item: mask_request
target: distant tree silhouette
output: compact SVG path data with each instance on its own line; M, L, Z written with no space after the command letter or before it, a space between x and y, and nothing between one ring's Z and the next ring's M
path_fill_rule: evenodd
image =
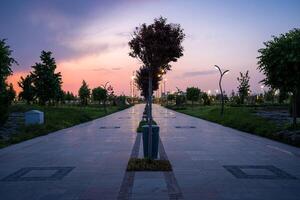
M76 99L75 95L71 92L67 91L66 93L65 91L65 98L63 98L67 101L72 101L76 100Z
M92 92L92 96L94 100L99 102L99 106L100 105L101 101L104 107L104 101L106 101L108 97L108 91L102 87L97 87L93 89Z
M201 92L201 97L203 101L203 105L211 105L211 100L207 93L205 92Z
M2 39L1 41L0 39L0 124L3 124L6 120L8 116L8 108L11 102L11 98L9 96L8 86L6 82L7 77L12 74L11 66L14 64L18 64L12 56L11 57L12 51L8 45L6 44L6 40Z
M237 79L239 83L238 90L240 102L241 104L245 104L244 103L245 98L249 95L250 91L250 87L249 82L250 78L249 75L249 71L246 71L246 72L244 75L241 71L240 73L240 77L237 78Z
M13 85L11 82L7 88L7 92L9 104L10 104L15 100L16 96L16 92L13 87Z
M39 101L40 105L45 105L47 101L48 102L53 101L57 99L61 96L62 91L61 89L62 81L61 74L60 72L56 73L55 72L57 66L55 60L52 56L52 52L50 52L42 51L41 53L40 60L41 58L41 63L36 63L33 67L32 65L33 70L31 74L33 85L35 89L36 96Z
M18 83L19 87L23 90L19 93L19 98L26 101L27 103L28 104L29 104L34 100L35 96L35 90L33 86L33 81L31 76L29 75L27 75L24 79L21 75L21 79Z
M300 29L293 29L288 32L277 37L273 35L273 39L264 43L265 47L258 50L260 54L258 58L258 69L264 74L266 78L262 82L267 85L275 89L279 89L280 91L289 92L293 95L292 101L293 119L293 125L296 125L297 121L296 120L300 113L297 113L297 110L300 110L299 106L300 98L300 45Z
M88 99L90 98L90 94L91 94L90 90L86 82L83 79L82 84L82 86L80 88L78 92L79 97L81 101L82 106L83 105L87 105L88 103Z
M191 101L192 103L192 108L194 105L194 101L198 101L200 96L201 90L199 88L195 87L188 87L186 90L186 96L187 100Z

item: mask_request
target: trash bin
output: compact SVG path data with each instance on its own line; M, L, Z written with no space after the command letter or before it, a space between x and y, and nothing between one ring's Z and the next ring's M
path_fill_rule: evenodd
M36 110L32 110L25 113L25 125L40 124L44 124L44 113L40 111Z
M152 159L156 159L158 157L158 153L159 135L159 126L156 125L152 125ZM144 125L143 127L142 125L143 141L143 146L144 158L149 158L148 155L148 147L149 131L149 127L148 125Z

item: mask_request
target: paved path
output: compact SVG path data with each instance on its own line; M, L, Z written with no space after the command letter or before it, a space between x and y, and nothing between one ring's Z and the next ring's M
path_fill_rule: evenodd
M259 199L263 200L270 199L300 199L300 149L228 128L212 123L168 110L159 106L154 105L154 117L161 128L161 139L167 156L174 167L174 173L150 172L135 172L132 179L128 179L129 184L125 184L128 173L125 173L126 165L137 137L135 131L141 116L143 105L138 105L132 108L86 123L25 142L0 150L0 200L83 200L106 199L206 199L247 199L252 200ZM119 191L124 191L129 193L120 195Z

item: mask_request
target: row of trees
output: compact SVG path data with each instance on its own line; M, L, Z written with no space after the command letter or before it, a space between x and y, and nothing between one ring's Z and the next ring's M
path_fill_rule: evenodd
M79 97L82 105L87 105L89 100L92 99L95 101L98 101L99 105L102 103L104 109L106 112L106 105L107 101L112 101L116 100L116 96L114 95L114 91L112 86L107 84L109 83L108 82L104 85L99 86L91 90L86 82L83 80L82 84L78 92Z
M175 94L170 94L167 96L167 100L170 101L176 100L176 105L180 105L184 103L186 99L187 100L192 102L192 106L193 106L195 101L196 102L200 100L201 99L202 100L204 105L210 105L212 100L217 99L217 100L221 100L221 96L222 95L218 94L215 96L209 96L206 92L202 92L198 87L188 87L185 93L183 92L177 88L177 92L173 93ZM237 104L244 104L245 100L245 98L249 96L250 92L250 87L249 83L250 77L249 78L249 73L248 71L245 73L240 72L240 77L237 78L237 79L239 83L238 89L238 93L237 97L234 92L231 96L235 96L238 98L235 98ZM223 97L226 102L228 99L227 95L224 92Z
M78 92L78 97L71 92L62 90L62 76L60 72L56 72L57 65L55 59L50 51L42 51L39 62L32 66L32 71L26 76L21 78L18 84L21 90L17 99L25 101L29 104L34 103L38 103L41 105L53 105L59 103L64 103L74 101L79 102L83 105L87 105L90 100L98 101L103 106L106 112L106 107L107 101L113 101L114 105L118 103L123 105L126 104L126 96L115 97L112 86L106 84L95 88L91 90L84 80ZM8 110L9 106L16 98L16 93L12 84L7 84L7 77L12 75L12 71L11 66L17 63L13 57L11 56L12 52L7 44L5 40L0 40L0 125L5 122L8 116Z
M218 103L221 102L221 94L209 94L196 87L188 87L185 92L181 91L172 93L174 94L167 94L166 99L159 99L165 103L170 104L174 103L178 106L181 106L189 101L192 103L192 107L196 102L204 105L210 105L214 103ZM260 94L249 94L249 93L245 96L243 96L244 100L244 104L250 105L268 104L273 104L277 103L281 104L286 102L289 98L289 94L284 94L284 95L279 92L272 90L274 89L270 89ZM238 92L233 91L228 95L225 93L223 94L225 103L230 103L230 105L242 105L241 102L242 102L241 97Z

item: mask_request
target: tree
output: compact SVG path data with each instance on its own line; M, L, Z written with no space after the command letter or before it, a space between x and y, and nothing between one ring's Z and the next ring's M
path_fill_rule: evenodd
M186 89L186 96L187 100L188 100L192 101L192 108L194 104L194 101L198 101L200 96L200 94L201 92L199 88L195 87L190 87Z
M100 105L101 101L104 107L104 100L105 102L108 97L108 93L107 90L102 87L96 87L98 88L94 88L92 91L92 95L93 99L99 102L99 106Z
M271 88L267 91L264 91L264 95L265 101L272 102L273 105L275 98L275 90Z
M149 96L148 92L149 93L148 89L149 87L149 76L148 68L144 66L142 66L136 73L135 81L138 88L141 92L141 95L146 98L147 100ZM153 91L156 91L159 87L159 83L162 79L161 76L157 75L153 77L152 78L152 94L150 95L153 95Z
M88 100L90 97L90 93L91 93L89 88L86 82L83 79L82 84L82 85L79 90L78 94L81 101L82 105L86 105L85 106L88 104Z
M11 66L14 64L18 64L17 63L13 57L12 59L11 53L12 55L12 51L3 38L1 41L0 39L0 124L3 124L6 120L8 116L8 107L11 103L11 99L9 98L9 94L7 85L6 80L8 76L12 74Z
M10 83L7 89L7 92L9 104L10 104L15 100L16 96L16 92L13 87L13 85L14 84Z
M174 94L168 94L167 97L167 104L168 106L168 102L171 101L171 105L172 103L175 99L176 98Z
M237 78L237 79L239 83L238 90L240 101L241 104L245 104L244 103L245 98L249 95L250 91L251 93L250 88L249 82L250 78L249 75L249 71L246 71L246 72L244 75L241 71L240 73L240 77Z
M65 94L65 95L64 99L69 102L72 101L76 100L76 99L75 95L71 92L67 91Z
M277 37L273 35L273 39L264 43L265 47L258 50L260 54L258 58L258 69L264 74L266 78L262 80L263 83L275 89L280 89L278 90L292 93L292 105L293 125L295 126L297 122L297 117L299 117L297 112L299 104L300 90L300 50L300 29L293 29L288 32Z
M31 76L29 75L28 74L25 78L21 77L21 79L18 83L19 87L23 90L19 93L19 97L27 102L27 104L29 104L34 100L35 96L35 90L33 86L33 81Z
M60 97L61 95L61 84L62 86L61 74L60 72L56 73L55 72L57 66L55 60L52 56L52 52L50 52L42 51L41 53L40 60L41 58L41 63L36 63L33 67L32 65L33 71L31 74L34 88L35 88L36 97L38 98L40 105L45 105L47 101L48 102L53 101Z
M166 73L166 71L171 69L170 62L176 62L183 54L183 48L181 44L185 36L179 24L167 24L167 19L161 17L157 19L154 19L154 23L149 25L143 24L134 31L132 40L129 43L131 51L129 54L131 57L138 58L144 65L148 70L148 95L148 117L149 133L148 154L151 159L152 157L152 149L151 151L152 143L152 95L151 95L153 91L152 84L153 77Z
M177 87L177 92L175 92L175 105L178 106L182 106L186 101L186 97L183 92L184 91L181 91L177 86L176 89Z
M211 100L207 93L206 92L202 92L201 95L201 97L203 101L203 105L211 105Z

